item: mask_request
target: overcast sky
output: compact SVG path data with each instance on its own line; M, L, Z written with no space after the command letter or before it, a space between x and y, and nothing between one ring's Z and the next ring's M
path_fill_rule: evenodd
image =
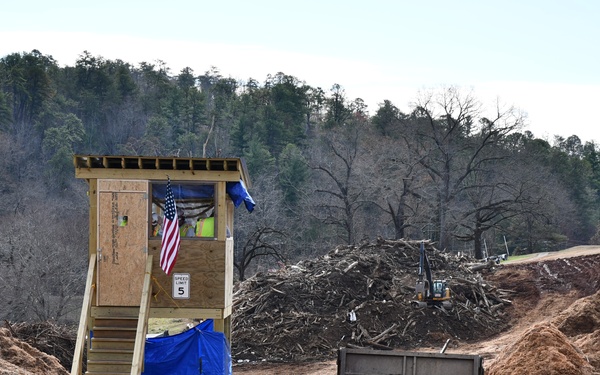
M386 98L403 111L408 112L419 91L454 85L472 93L486 105L498 98L504 104L518 107L528 114L527 127L535 136L552 140L554 135L566 136L577 135L584 141L600 141L600 120L596 112L600 95L600 1L584 0L421 1L387 0L354 1L328 0L279 1L263 0L229 0L113 1L31 0L5 2L1 5L0 40L0 57L17 52L29 52L33 49L54 57L61 66L73 66L83 50L110 60L119 59L137 66L142 61L153 63L161 59L176 75L183 67L191 67L198 76L214 66L225 76L243 80L253 78L261 82L270 74L282 72L328 92L333 84L341 84L350 100L361 97L372 115Z

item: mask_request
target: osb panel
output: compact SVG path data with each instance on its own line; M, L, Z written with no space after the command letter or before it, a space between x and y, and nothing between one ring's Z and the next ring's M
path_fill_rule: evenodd
M233 246L226 246L226 242L220 241L208 241L197 239L182 239L181 246L172 274L167 276L160 267L160 251L161 243L159 239L149 241L149 254L154 256L152 274L154 281L153 289L152 308L161 307L180 307L209 309L213 308L222 309L231 304L232 281L231 274L233 264L227 266L227 259L233 259ZM172 278L174 273L190 273L190 299L172 299Z
M147 194L145 190L138 192L130 192L106 191L98 193L98 242L99 256L97 288L97 305L102 306L139 306L140 302L145 268L148 230L148 211ZM147 183L133 183L126 181L111 183L104 181L99 181L99 185L104 184L114 188L132 189L137 185L143 185L147 187ZM127 223L123 226L122 219L127 216Z
M147 192L148 181L126 180L112 180L98 179L98 191L103 192L107 191L114 192L118 191L121 192Z

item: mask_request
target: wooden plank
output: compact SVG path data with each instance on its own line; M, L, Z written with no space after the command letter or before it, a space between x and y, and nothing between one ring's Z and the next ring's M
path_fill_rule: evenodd
M244 166L241 158L217 158L173 157L134 156L102 155L74 155L74 166L77 168L128 168L133 169L140 168L140 165L149 165L156 164L155 168L165 168L174 169L176 165L180 168L191 168L190 164L203 165L202 169L239 170Z
M200 181L236 181L243 180L247 188L251 188L251 183L245 162L240 158L228 158L224 159L210 158L180 158L116 156L80 155L75 155L74 160L76 178L99 178L122 179L128 178L143 179L150 179L165 180L167 174L172 174L173 179L178 175L180 179ZM207 178L203 177L195 178L197 172L224 172L222 179L217 174ZM106 173L110 169L116 170L126 169L133 173ZM181 172L190 172L191 178L186 178L186 173Z
M94 256L94 261L97 262L98 232L97 234L98 224L98 206L97 183L97 179L92 179L88 181L89 187L88 193L90 201L89 204L89 236L88 243L90 256ZM91 301L92 305L96 304L97 298L97 288L93 288ZM97 267L94 267L93 276L93 280L97 280ZM90 318L88 321L88 331L92 330L92 322Z
M132 365L131 370L131 375L138 375L142 372L144 359L145 340L146 338L148 318L150 306L150 300L152 288L151 289L152 262L153 257L149 256L146 264L143 288L140 302L140 306L137 329L136 332Z
M232 324L231 319L231 315L225 317L224 322L223 332L225 335L228 344L230 349L231 349L231 330Z
M233 259L234 243L233 238L229 238L226 240L225 261L225 287L224 294L225 306L231 305L233 303L232 299L233 291L233 278L234 274Z
M149 314L149 318L179 318L202 319L222 319L230 315L231 315L232 310L231 304L223 309L209 308L177 308L172 306L170 307L151 307ZM91 308L91 316L115 316L115 314L119 314L123 316L136 316L139 312L139 308L135 307L117 308L109 306L100 306Z
M168 175L172 180L183 181L239 181L241 177L240 171L218 171L176 170L122 169L117 169L77 168L75 171L76 178L90 179L94 178L124 180L122 179L151 180L156 180L165 181Z
M77 339L73 359L71 371L71 375L78 375L82 373L83 354L88 328L88 321L89 319L92 301L94 271L96 263L96 257L92 255L89 260L88 270L82 306L77 334Z
M91 310L91 316L94 317L137 317L139 313L139 307L126 307L104 306L94 306Z
M89 251L89 255L96 254L97 248L97 202L97 179L92 179L88 181L89 189L88 187L89 203L89 239L88 241Z
M232 305L222 309L187 308L164 308L160 307L156 308L151 308L150 313L150 318L179 318L202 319L223 319L226 317L231 315L232 311Z
M216 332L220 332L224 333L225 331L225 320L223 319L214 319L214 329Z
M235 215L234 212L235 208L232 200L231 199L227 199L227 225L230 231L231 236L233 236L234 226L234 219Z
M216 214L215 216L216 226L215 230L216 230L217 239L220 241L224 241L226 237L227 214L226 193L226 182L221 181L216 184L215 193Z

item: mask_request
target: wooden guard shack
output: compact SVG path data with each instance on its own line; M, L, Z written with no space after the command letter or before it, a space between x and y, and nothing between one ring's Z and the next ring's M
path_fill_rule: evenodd
M108 156L74 155L75 177L87 180L89 187L89 264L85 293L72 369L72 374L81 374L83 353L87 350L87 374L139 374L143 369L144 347L148 318L177 318L214 319L215 330L224 332L229 342L231 325L233 277L233 209L243 202L250 211L253 203L249 195L243 195L250 183L243 159ZM172 272L169 276L160 268L161 228L155 225L162 222L167 179L170 179L179 217L185 217L185 225L192 228L210 216L214 222L214 233L202 236L193 229L181 232L181 246Z

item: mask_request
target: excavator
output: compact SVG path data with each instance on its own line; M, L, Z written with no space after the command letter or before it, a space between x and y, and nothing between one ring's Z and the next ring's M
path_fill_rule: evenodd
M424 241L421 241L420 248L418 279L416 283L415 289L417 300L411 302L412 306L417 308L430 307L442 307L447 310L452 309L451 296L449 287L447 285L446 280L432 280L430 265L425 250Z

